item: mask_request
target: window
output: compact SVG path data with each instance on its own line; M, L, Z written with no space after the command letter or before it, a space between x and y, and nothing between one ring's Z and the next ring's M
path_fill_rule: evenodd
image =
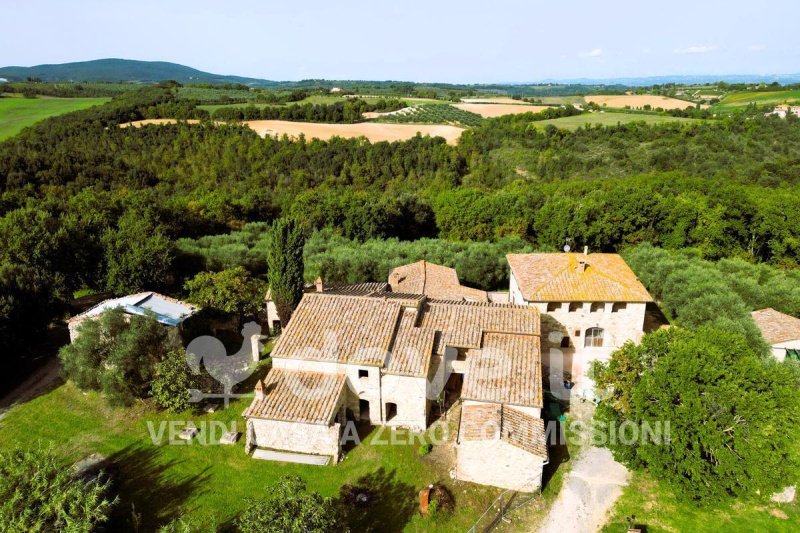
M546 312L554 312L558 310L560 308L561 304L557 302L551 302L547 304L547 307Z
M626 303L625 303L618 302L613 304L612 309L612 313L614 313L625 310L627 306Z
M359 418L362 420L370 420L370 405L368 400L359 399Z
M359 369L358 372L358 377L361 378L368 378L369 376L369 371L366 369Z
M560 347L563 348L569 348L570 344L570 338L566 335L562 337Z
M575 312L580 311L583 305L581 302L571 302L569 305L569 312Z
M387 422L391 420L396 417L397 413L397 404L395 403L387 402L386 405L386 420Z
M590 312L594 313L597 312L601 312L605 309L605 304L602 302L593 302L592 304L591 302Z
M281 324L280 320L275 320L272 322L273 334L278 336L281 332Z
M604 331L602 328L594 327L586 330L584 342L584 347L603 347L603 339Z

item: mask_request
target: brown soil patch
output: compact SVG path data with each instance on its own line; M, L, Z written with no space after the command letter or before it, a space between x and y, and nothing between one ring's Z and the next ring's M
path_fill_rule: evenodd
M422 135L439 136L444 137L449 144L455 144L464 129L448 125L387 124L370 122L353 124L328 124L296 122L272 120L260 120L244 122L261 136L281 136L285 134L291 137L297 137L302 134L309 138L318 138L322 140L327 140L335 136L348 138L365 137L373 142L406 140L415 136L419 131Z
M512 98L508 97L496 97L492 98L462 98L462 103L479 104L501 104L522 105L526 104L520 100L516 100Z
M665 109L684 109L694 107L695 103L668 97L653 95L595 95L593 96L586 96L585 100L601 106L606 105L609 107L622 108L629 106L634 109L639 109L649 104L654 109L659 107Z
M460 103L453 106L462 110L478 114L485 118L492 118L511 114L528 113L537 113L549 108L546 106L542 106L522 104L498 104L486 103L482 104L478 103Z
M317 138L323 140L327 140L335 136L349 138L365 137L372 142L389 141L400 141L407 140L415 136L418 132L423 135L438 136L445 138L448 144L455 145L464 129L448 125L430 125L367 123L347 124L330 124L271 120L257 120L242 122L260 135L299 137L303 133L308 139ZM150 124L171 124L179 121L173 119L148 119L119 125L123 127L133 126L137 127ZM188 120L187 123L200 123L196 120Z

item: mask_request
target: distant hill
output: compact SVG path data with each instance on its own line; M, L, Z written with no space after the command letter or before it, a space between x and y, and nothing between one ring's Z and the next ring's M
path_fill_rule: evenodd
M142 61L111 58L60 64L46 64L29 67L10 66L0 68L0 78L5 78L11 81L20 81L29 78L37 78L47 82L71 81L82 82L135 82L148 83L169 80L173 80L183 83L212 83L216 84L239 83L254 86L268 86L276 84L267 80L236 76L213 74L175 63L156 61Z
M679 75L611 78L590 78L556 79L545 80L541 83L577 84L586 85L609 85L634 86L648 86L672 83L678 83L686 85L721 82L732 83L768 83L777 82L781 84L790 84L800 82L800 74L781 74L763 75L731 74L729 75Z

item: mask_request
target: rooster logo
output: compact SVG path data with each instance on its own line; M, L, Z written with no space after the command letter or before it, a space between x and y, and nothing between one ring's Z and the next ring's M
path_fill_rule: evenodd
M195 389L191 390L191 402L198 402L205 398L216 397L224 398L226 408L230 398L236 396L232 392L234 386L248 378L255 371L262 346L262 327L255 322L248 322L243 327L241 331L243 342L239 351L232 355L228 355L223 343L217 338L210 336L201 336L191 341L186 350L186 357L187 363L194 373L201 372L201 362L209 374L217 381L223 385L223 394L209 394Z

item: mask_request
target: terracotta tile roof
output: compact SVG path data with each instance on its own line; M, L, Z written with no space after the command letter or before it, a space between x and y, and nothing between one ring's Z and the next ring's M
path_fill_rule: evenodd
M417 262L397 267L389 273L389 282L392 291L397 292L423 294L433 298L461 301L467 301L488 302L488 294L484 291L461 285L455 269L421 260Z
M481 348L467 350L466 363L462 393L464 399L543 408L540 340L537 335L531 335L500 333L484 333Z
M272 368L262 383L257 383L256 392L260 388L264 395L263 400L256 397L248 408L244 411L243 416L290 422L301 422L315 424L330 424L333 418L345 385L346 378L345 374L331 374L280 369Z
M502 417L501 439L539 457L546 459L548 458L544 420L514 408L503 405Z
M365 282L356 284L329 286L324 286L323 292L325 293L347 295L363 295L361 296L380 294L387 292L390 287L388 283L380 282Z
M459 430L459 440L464 441L470 441L489 440L498 438L501 425L501 416L502 406L499 404L482 404L476 405L463 405L461 415Z
M586 255L577 253L535 253L533 254L508 254L507 259L524 299L533 302L566 302L570 301L583 302L593 301L606 302L651 302L652 298L630 268L618 254L595 253Z
M770 308L752 312L752 317L766 341L770 344L778 344L784 342L796 340L800 340L800 319L793 317Z
M459 441L501 440L505 441L545 460L548 458L544 420L514 408L497 404L481 404L477 405L463 405L462 410L459 431Z
M481 348L482 332L500 332L534 334L539 334L539 312L532 307L509 304L486 304L429 300L424 306L424 310L419 326L443 332L436 348L436 353L442 354L444 346L467 348Z
M418 312L410 310L405 310L402 315L396 337L386 369L387 374L409 375L418 377L427 375L433 351L436 331L426 328L415 327Z
M293 314L291 320L277 342L272 353L273 357L337 362L382 367L392 343L396 326L403 306L396 301L380 298L306 293Z

